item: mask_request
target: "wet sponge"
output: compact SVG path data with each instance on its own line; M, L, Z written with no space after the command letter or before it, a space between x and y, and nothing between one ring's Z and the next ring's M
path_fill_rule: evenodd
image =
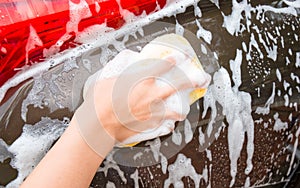
M86 98L86 94L91 85L97 81L97 79L111 78L120 75L129 65L140 61L152 59L170 60L171 59L176 62L177 71L175 72L171 70L160 76L167 80L173 80L188 79L200 87L196 89L191 89L181 90L166 99L165 104L168 109L183 115L187 115L190 110L190 105L200 98L204 95L211 79L210 75L204 71L198 58L194 50L188 41L182 36L174 34L166 34L155 39L149 43L138 53L127 49L122 51L103 68L89 78L86 83L84 88L83 97ZM167 119L163 121L161 126L152 130L147 130L131 137L119 144L119 146L132 146L142 141L152 139L159 136L167 135L174 129L175 121ZM164 81L157 79L156 84L163 87L167 84ZM120 61L125 61L128 63L120 63ZM180 70L180 74L178 74L178 70Z

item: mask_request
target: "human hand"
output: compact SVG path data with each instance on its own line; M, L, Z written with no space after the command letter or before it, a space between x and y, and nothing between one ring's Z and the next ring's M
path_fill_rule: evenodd
M178 91L183 89L197 87L189 79L165 80L160 76L171 70L175 74L179 77L183 78L181 70L176 68L174 60L170 58L165 60L151 59L134 63L127 67L120 76L111 78L101 78L101 72L94 76L93 82L86 92L84 102L75 114L75 118L78 122L80 130L87 142L93 149L98 148L94 145L99 145L99 134L97 137L96 132L104 132L107 143L115 144L121 142L134 135L146 130L154 129L160 125L166 119L177 121L185 119L185 115L167 109L164 104L164 100ZM166 84L159 86L156 83L157 79ZM122 52L126 54L131 52Z

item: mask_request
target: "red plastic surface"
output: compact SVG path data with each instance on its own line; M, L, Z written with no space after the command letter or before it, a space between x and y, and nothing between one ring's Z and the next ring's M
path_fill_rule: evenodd
M33 63L40 62L44 59L43 54L43 49L47 49L57 42L58 39L66 33L66 23L70 20L69 13L69 0L52 0L53 13L49 13L43 3L45 1L35 0L20 1L4 0L0 0L0 25L0 87L10 78L17 73L16 68L20 68L24 66L26 62L26 54L25 49L29 35L30 25L35 29L39 37L43 43L43 47L37 47L28 52L28 66ZM120 28L125 22L119 10L119 6L116 0L87 0L92 16L88 18L81 20L78 26L78 30L81 31L90 26L96 24L100 24L106 22L108 27L112 27L116 29ZM165 6L166 0L121 0L120 5L121 3L122 8L128 10L136 15L141 15L144 10L148 14L154 11L158 4L161 8ZM23 5L29 7L33 13L33 18L25 19L18 12ZM72 37L61 46L60 51L73 47L76 45L73 40L75 39L75 33L71 33L73 37ZM95 2L98 2L100 6L100 10L98 13L96 10ZM79 0L71 0L75 3L81 2Z

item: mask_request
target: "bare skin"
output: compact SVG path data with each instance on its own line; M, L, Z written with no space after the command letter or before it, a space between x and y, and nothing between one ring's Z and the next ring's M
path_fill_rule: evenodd
M63 187L88 187L92 179L95 174L97 169L103 160L103 158L95 153L86 143L82 138L78 131L76 127L76 121L71 121L69 126L57 142L46 155L39 164L21 186L22 187ZM113 144L109 147L113 148Z

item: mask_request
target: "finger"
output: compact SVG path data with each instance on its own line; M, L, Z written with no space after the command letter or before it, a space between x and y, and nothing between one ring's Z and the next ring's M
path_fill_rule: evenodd
M147 60L142 60L138 62L132 64L125 69L120 75L118 79L121 80L123 86L132 85L133 83L137 83L148 79L157 77L162 74L170 70L174 67L175 63L174 62L166 61L158 59L145 59Z
M159 76L169 71L176 65L176 61L174 59L170 58L163 60L157 60L153 62L152 67L149 67L149 72L150 72L152 76Z
M195 88L196 84L192 82L178 81L180 82L172 81L174 83L169 83L165 86L156 86L155 89L152 89L155 91L154 96L156 98L165 99L179 91L191 88Z
M183 121L185 118L186 120L186 115L178 113L177 112L165 109L165 111L163 112L153 112L152 114L151 121L157 121L161 123L165 120L166 120L170 119L168 120Z
M145 77L154 77L159 76L169 71L173 68L176 63L177 62L169 60L153 59L147 59L140 62L137 62L137 67L140 67L139 74L140 76Z
M158 87L160 86L156 87L158 89L154 89L155 93L154 92L155 98L164 99L165 99L174 94L177 92L177 88L170 85L166 85L168 86Z
M194 88L197 87L197 83L192 80L188 74L179 67L177 66L175 66L168 74L163 77L162 78L161 80L166 82L167 83L171 84L172 86L177 88L179 90L190 88Z

